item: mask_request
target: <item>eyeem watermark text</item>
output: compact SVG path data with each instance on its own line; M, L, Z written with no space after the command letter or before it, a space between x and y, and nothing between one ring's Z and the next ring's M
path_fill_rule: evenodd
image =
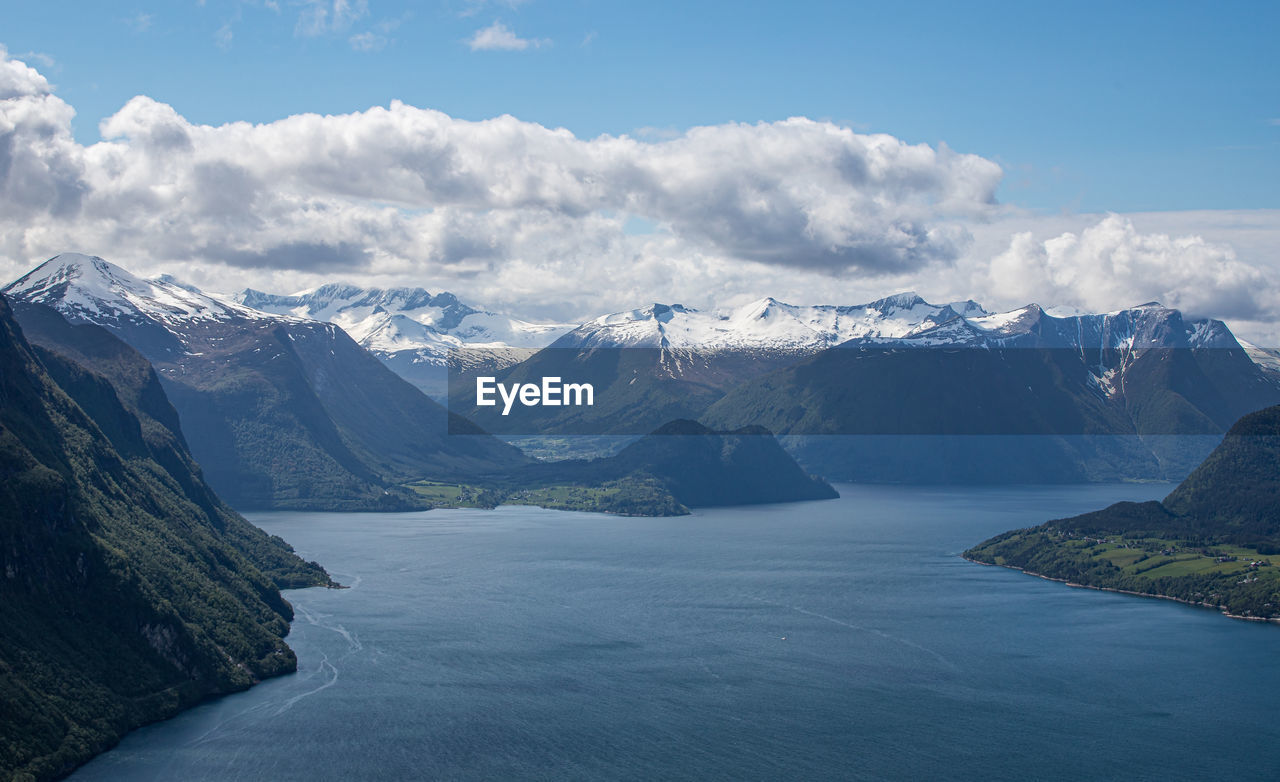
M517 383L506 385L497 382L494 376L476 377L476 406L496 406L498 402L494 395L500 396L503 404L502 415L506 416L517 401L524 406L594 406L594 389L590 383L562 383L561 377L543 377L541 383Z

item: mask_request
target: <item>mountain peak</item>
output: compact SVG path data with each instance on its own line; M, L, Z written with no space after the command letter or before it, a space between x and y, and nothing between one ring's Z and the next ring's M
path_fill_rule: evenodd
M136 321L151 319L165 324L181 320L220 318L232 316L253 318L262 317L262 313L234 304L228 304L202 293L196 288L180 284L167 276L149 280L140 278L122 268L99 257L76 253L63 253L46 261L3 289L3 293L16 299L50 306L74 322L92 322L100 324L124 319Z
M645 309L644 313L661 322L667 322L671 320L674 314L683 314L691 311L680 304L675 304L667 305L659 303L654 303L651 307Z
M894 310L909 309L922 305L929 306L927 302L914 291L908 291L888 296L870 303L867 307L887 313Z
M109 286L112 282L121 281L125 282L138 280L125 270L99 257L71 252L57 255L40 264L4 289L6 293L22 293L29 292L33 295L42 295L56 287L76 281L81 285L90 285L96 287Z
M99 257L76 253L64 253L52 257L4 288L3 292L15 298L52 305L67 298L68 294L74 289L78 299L94 299L104 303L111 303L122 298L125 291L140 291L148 284L119 267Z

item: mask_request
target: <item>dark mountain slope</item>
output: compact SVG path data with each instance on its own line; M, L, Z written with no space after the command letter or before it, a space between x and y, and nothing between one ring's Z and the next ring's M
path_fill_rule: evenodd
M597 485L624 479L653 479L680 503L689 507L733 505L835 498L838 494L826 482L805 473L766 430L746 429L733 432L716 432L691 420L676 420L628 445L616 455L600 459L537 463L517 472L516 483L523 486L557 483Z
M1280 613L1280 531L1280 405L1245 416L1231 428L1216 450L1161 502L1119 503L1098 511L996 536L966 553L969 558L1093 586L1162 595L1215 606L1236 615L1271 618Z
M1243 414L1280 402L1280 387L1263 374L1219 321L1184 321L1177 311L1146 305L1111 315L1059 319L1032 308L998 330L985 330L959 318L905 338L854 340L734 388L699 417L717 429L759 424L779 434L796 436L786 444L804 467L838 479L895 482L1045 482L1183 477L1211 450L1218 436Z
M1208 542L1280 548L1280 405L1245 416L1228 433L1217 448L1178 487L1159 503L1121 503L1106 509L1052 523L1086 532L1106 532L1176 537Z
M485 356L492 351L474 347L457 352L468 368L450 370L449 407L488 432L517 435L550 434L556 435L643 434L652 431L667 421L695 417L739 383L795 361L796 355L762 350L707 350L661 347L596 347L575 345L567 336L518 363L495 370L486 369ZM508 386L519 383L540 383L544 377L561 377L565 383L590 383L595 390L593 406L523 407L517 405L505 416L499 407L478 407L475 403L475 376L494 376L498 382Z
M135 370L115 372L116 383L49 350L36 356L0 298L0 568L0 776L18 772L42 779L59 777L136 726L169 715L208 696L245 688L262 678L295 670L297 661L283 640L292 612L277 588L329 583L320 566L303 562L279 539L267 536L221 504L194 470L177 433L164 426L165 408L147 390L155 382L125 350L117 351L118 365ZM144 421L129 410L141 404L161 417Z
M1223 442L1163 503L1169 511L1183 518L1192 519L1209 534L1218 535L1243 543L1264 543L1280 547L1280 407L1272 407L1242 418L1228 433Z

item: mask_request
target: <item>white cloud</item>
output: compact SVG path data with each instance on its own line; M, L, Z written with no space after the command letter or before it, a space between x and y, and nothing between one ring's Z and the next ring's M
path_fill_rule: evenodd
M247 269L331 270L349 263L354 273L383 273L391 269L463 275L563 257L570 246L592 246L594 265L626 264L625 214L664 226L663 248L679 258L710 257L834 273L897 274L957 258L969 238L957 219L990 213L1001 169L982 158L799 118L779 122L701 127L662 142L607 136L589 140L507 116L475 123L399 103L341 116L298 115L267 124L232 123L216 127L193 124L169 106L139 95L99 126L104 142L82 147L69 132L72 112L36 70L6 57L0 63L0 131L7 160L0 186L0 254L22 265L71 245L122 258L217 261Z
M0 50L0 278L10 280L56 252L73 249L103 255L141 273L170 272L216 291L246 286L288 291L336 279L372 284L415 284L454 291L479 304L557 318L581 317L658 300L699 306L736 304L768 294L800 303L854 303L911 288L934 300L974 298L992 307L1067 304L1104 311L1151 300L1253 325L1252 336L1269 344L1280 296L1269 262L1280 239L1280 212L1033 217L993 204L1002 169L988 159L800 117L778 122L697 127L684 132L586 139L507 116L475 123L399 103L341 116L298 115L267 124L198 125L150 97L136 97L100 125L104 142L82 146L71 136L72 107L56 96L44 75ZM635 217L654 230L627 233Z
M231 22L226 22L215 31L214 36L215 44L220 48L225 50L231 47L234 37L234 30Z
M633 135L645 140L670 140L678 138L682 135L681 131L672 126L663 127L643 126L632 131Z
M1207 241L1196 235L1171 236L1164 233L1139 233L1131 219L1114 214L1079 232L1065 232L1041 242L1027 232L1015 234L1006 250L990 261L986 288L1001 301L1044 301L1075 306L1092 311L1110 311L1153 300L1195 316L1204 315L1249 320L1277 317L1280 288L1273 273L1240 260L1231 246Z
M477 30L467 42L472 51L491 51L495 50L510 51L521 51L531 48L537 48L551 44L550 39L527 39L518 37L515 33L500 22L495 20L490 26Z
M349 39L349 43L354 50L364 52L373 52L382 50L388 42L386 37L370 31L368 31L352 35Z

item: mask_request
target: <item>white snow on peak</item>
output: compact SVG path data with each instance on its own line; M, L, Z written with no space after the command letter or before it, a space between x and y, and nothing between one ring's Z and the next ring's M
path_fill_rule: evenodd
M235 296L235 301L264 311L322 320L336 324L367 349L383 355L408 351L419 352L419 359L442 364L451 350L464 346L502 348L541 348L571 328L573 324L531 322L513 316L477 309L461 302L450 292L435 294L418 287L367 288L335 282L289 295L278 295L247 289Z
M972 345L1128 349L1139 347L1238 347L1227 326L1211 319L1185 320L1180 313L1153 302L1110 313L1092 314L1061 308L1046 310L1035 304L996 314L971 301L933 305L911 291L859 305L792 305L767 296L732 309L703 311L678 304L659 304L603 315L581 325L536 322L468 306L449 293L433 294L422 288L369 288L335 283L290 295L278 295L247 289L229 298L205 294L166 275L146 281L96 256L66 253L50 259L4 289L9 296L50 305L73 320L100 322L148 317L171 327L198 320L279 318L319 320L341 327L359 343L383 357L403 353L416 363L444 364L451 353L464 346L509 351L513 357L549 345L592 347L654 347L705 350L764 350L807 353L842 344ZM1252 347L1249 354L1260 364L1265 360L1261 350Z
M1002 313L995 313L966 318L969 323L984 331L1002 335L1016 333L1023 330L1042 314L1043 310L1036 303L1021 308Z
M1264 348L1243 340L1237 340L1250 358L1256 364L1265 370L1274 374L1280 374L1280 350L1273 348Z
M703 311L676 304L654 304L648 307L600 316L566 335L559 345L623 347L659 347L708 350L773 350L791 352L810 352L858 338L901 338L965 315L985 314L985 310L972 301L933 306L914 293L903 293L865 304L849 306L825 305L790 305L769 296L727 311Z
M265 314L238 304L221 301L175 281L167 276L150 280L142 279L99 257L73 253L63 253L48 260L3 289L5 294L18 299L49 305L70 319L98 323L123 319L151 318L165 324L194 321L236 318L263 318Z
M1046 312L1038 303L994 314L972 300L935 306L913 293L902 293L865 304L846 306L820 305L806 306L790 305L769 296L727 311L703 311L674 304L659 304L600 316L564 336L556 344L563 347L635 347L707 350L766 350L805 353L837 345L959 346L1128 349L1154 347L1235 347L1235 340L1220 320L1184 320L1180 313L1153 303L1105 314Z

